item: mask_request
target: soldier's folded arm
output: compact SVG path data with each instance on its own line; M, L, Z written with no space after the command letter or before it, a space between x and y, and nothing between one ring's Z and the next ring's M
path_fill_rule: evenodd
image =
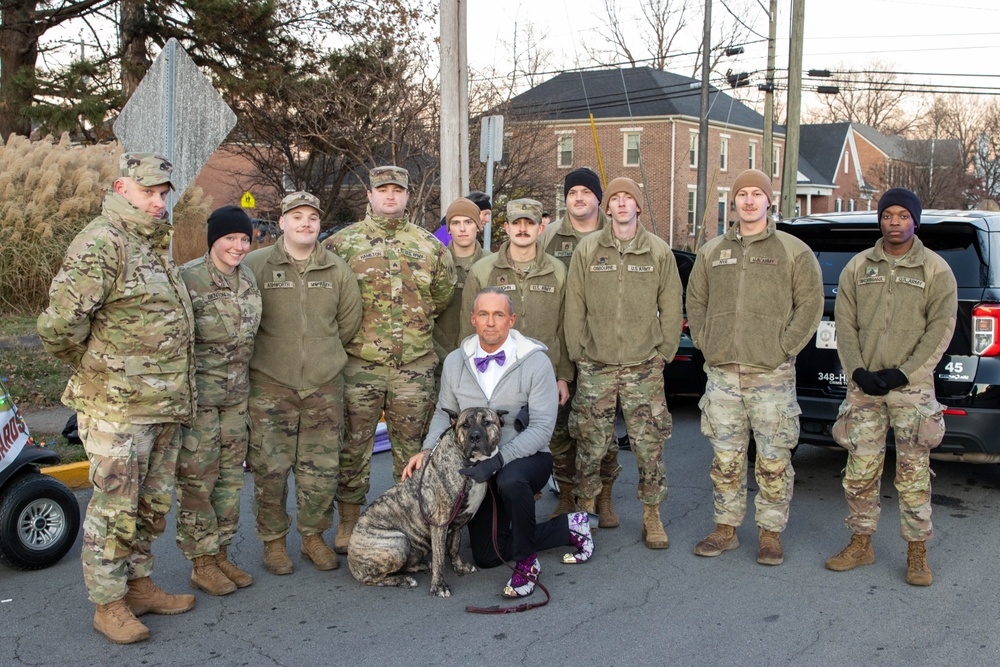
M845 372L849 375L856 369L863 366L857 320L855 273L856 258L847 264L841 273L838 284L838 289L835 305L835 321L837 341L837 350Z
M707 276L705 272L705 256L699 251L689 278L687 289L685 309L687 316L687 321L693 344L700 349L700 337L707 315Z

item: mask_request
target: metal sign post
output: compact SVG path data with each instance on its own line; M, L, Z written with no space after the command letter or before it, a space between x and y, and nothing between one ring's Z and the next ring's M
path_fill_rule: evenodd
M493 205L493 177L494 163L502 160L503 154L504 117L500 115L483 117L481 127L480 161L486 164L486 178L485 191ZM484 232L484 251L489 252L491 248L492 217L490 222L486 224Z

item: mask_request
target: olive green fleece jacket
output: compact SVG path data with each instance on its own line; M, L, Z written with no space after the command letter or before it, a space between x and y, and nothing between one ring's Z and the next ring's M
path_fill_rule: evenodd
M564 307L567 272L562 263L543 252L540 242L536 242L536 258L524 278L519 277L509 257L509 241L503 243L497 253L490 254L475 264L467 275L462 307L463 312L471 314L478 292L485 287L497 287L506 291L514 303L517 330L524 335L542 342L547 348L546 353L552 363L558 380L572 382L575 375L575 368L566 351L563 332ZM461 323L461 339L476 332L467 316Z
M956 322L957 306L956 280L949 266L939 255L924 247L919 238L914 237L911 249L899 259L884 253L882 238L871 249L858 254L849 261L840 275L835 311L838 352L844 369L849 377L858 367L873 371L897 368L906 375L910 385L932 386L932 373L951 341Z
M433 335L434 349L441 363L451 351L457 349L462 340L461 332L463 322L469 321L469 311L462 308L462 296L468 270L485 255L482 246L476 241L474 253L470 256L464 257L455 256L453 240L448 246L453 262L457 278L452 299L447 306L435 319Z
M539 240L545 252L560 260L568 270L574 251L582 239L603 229L609 224L609 219L603 210L599 210L598 225L597 229L589 232L580 232L574 228L567 214L546 227L540 235Z
M665 241L649 233L640 222L634 239L620 252L614 238L612 225L583 239L573 254L567 281L564 332L568 353L572 361L586 360L607 365L634 366L658 355L668 362L672 361L679 343L682 321L682 287L673 253Z
M356 277L344 260L319 245L313 250L301 275L286 252L282 236L273 246L252 251L242 262L254 275L262 297L262 314L250 363L251 382L269 382L299 391L316 389L331 382L348 361L345 346L360 329L362 314L362 300Z
M799 352L814 334L822 315L824 299L821 271L815 255L805 243L790 235L776 230L773 220L769 220L764 232L739 238L736 225L699 248L687 287L686 306L689 327L694 345L702 351L707 363L713 366L735 363L771 370Z

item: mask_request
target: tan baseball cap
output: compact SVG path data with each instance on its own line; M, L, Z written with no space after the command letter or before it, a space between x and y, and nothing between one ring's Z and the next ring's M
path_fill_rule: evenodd
M130 178L139 184L147 186L163 184L168 184L172 190L171 177L173 166L165 157L152 153L127 152L120 155L120 177Z
M404 168L396 166L382 166L371 169L369 173L370 179L370 190L389 184L396 184L408 190L408 171Z
M282 209L282 215L295 208L302 206L309 206L313 208L322 215L322 211L319 198L309 192L303 191L296 191L284 197L281 203Z
M536 200L525 198L510 201L507 205L507 221L512 223L518 219L523 218L531 219L537 224L541 223L542 207L541 203Z

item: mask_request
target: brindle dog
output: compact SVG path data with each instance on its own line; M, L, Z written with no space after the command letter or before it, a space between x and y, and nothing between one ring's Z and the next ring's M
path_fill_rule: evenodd
M445 552L450 556L454 570L461 575L476 571L473 566L462 561L459 552L462 528L476 512L484 498L487 486L461 474L459 469L491 457L497 451L506 412L482 408L469 408L458 414L446 409L453 426L444 433L421 467L413 476L389 489L371 504L357 522L348 545L348 564L353 577L366 585L416 587L417 581L406 573L427 569L429 559L432 576L429 594L449 598L451 592L443 576Z

